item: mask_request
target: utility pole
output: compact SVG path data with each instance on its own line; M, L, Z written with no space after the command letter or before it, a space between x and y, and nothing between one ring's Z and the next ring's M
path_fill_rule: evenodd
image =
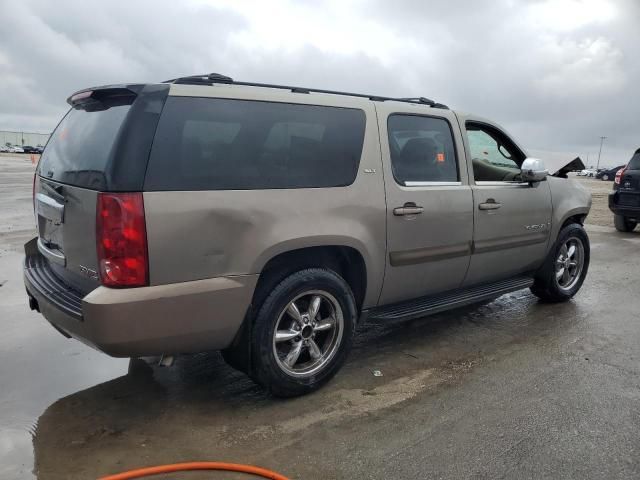
M604 136L601 136L600 138L601 138L600 150L599 151L597 163L596 170L599 168L600 159L604 140L608 137Z

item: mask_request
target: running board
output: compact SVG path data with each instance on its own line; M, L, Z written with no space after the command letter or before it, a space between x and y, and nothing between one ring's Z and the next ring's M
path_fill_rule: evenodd
M402 302L373 308L363 312L363 318L383 320L414 319L456 308L499 297L504 294L530 287L533 283L533 278L522 276L496 282L462 289Z

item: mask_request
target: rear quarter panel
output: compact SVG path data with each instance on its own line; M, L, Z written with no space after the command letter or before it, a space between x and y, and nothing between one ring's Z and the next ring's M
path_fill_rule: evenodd
M367 291L363 307L376 305L384 276L385 240L385 198L376 115L370 101L353 105L366 113L366 128L362 155L357 176L353 184L347 187L294 189L145 192L144 197L150 267L150 280L152 285L157 285L224 276L258 274L270 259L283 252L311 246L336 245L353 247L363 255L367 269ZM336 101L313 97L314 101L298 102L329 105ZM271 94L266 99L286 98L291 103L291 95Z

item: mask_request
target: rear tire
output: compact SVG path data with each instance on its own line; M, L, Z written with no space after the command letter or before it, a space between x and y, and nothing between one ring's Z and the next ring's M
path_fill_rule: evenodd
M637 221L630 220L622 215L614 214L614 224L617 231L624 232L630 232L634 230L637 225Z
M287 277L273 289L258 309L251 335L252 349L252 378L276 396L283 397L299 396L316 390L333 377L345 362L352 344L356 321L356 304L352 291L344 279L330 269L309 268L295 273Z
M601 179L604 181L608 181L609 179L609 175L607 174L603 174L605 175L602 175Z
M543 265L535 276L531 291L542 300L553 302L567 301L575 295L582 286L588 270L590 258L590 247L588 237L583 227L578 224L569 224L561 230Z

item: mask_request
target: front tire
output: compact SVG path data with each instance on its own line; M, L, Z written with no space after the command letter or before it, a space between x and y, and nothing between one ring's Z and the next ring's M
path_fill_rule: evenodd
M583 227L578 224L569 224L562 229L545 262L534 278L534 283L530 291L543 300L553 302L567 301L575 295L582 286L588 270L590 259L590 247L588 237Z
M609 175L607 174L603 174L601 178L604 181L608 181L609 179Z
M634 230L638 222L630 220L622 215L614 214L614 224L617 231L624 232L630 232Z
M356 304L350 287L340 276L331 270L312 268L294 273L277 285L261 305L255 318L252 334L252 378L276 396L285 397L299 396L317 389L333 377L344 363L351 347L356 323Z

